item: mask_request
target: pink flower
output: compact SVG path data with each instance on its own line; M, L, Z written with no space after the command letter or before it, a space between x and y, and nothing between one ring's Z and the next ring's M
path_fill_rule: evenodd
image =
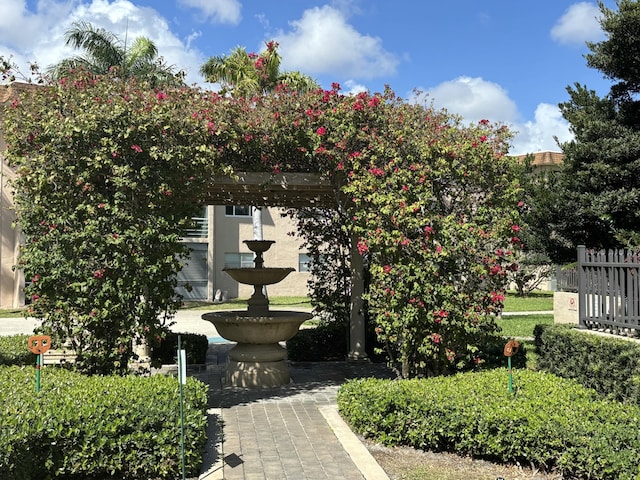
M359 240L357 246L360 255L362 255L368 251L369 250L367 245L365 241L363 240Z
M316 131L317 135L322 136L326 134L326 128L324 127L319 127Z
M138 145L135 144L131 146L131 149L138 153L140 153L142 152L142 148Z
M441 335L437 333L435 333L431 334L431 336L432 341L436 344L439 344L441 340Z
M31 298L34 303L36 301L41 297L37 294L33 294Z
M392 268L390 265L384 265L383 268L384 273L389 274L391 272Z
M373 167L369 169L368 172L377 177L383 176L384 174L384 170L381 168L377 167Z
M505 298L504 294L493 291L489 293L490 294L492 298L492 302L496 304L498 304L502 303L505 299Z
M516 232L520 231L520 227L517 225L512 225L511 227L512 231Z
M161 91L156 94L157 99L162 100L162 99L166 99L167 97L166 93L165 93Z
M103 278L105 270L103 269L99 269L101 270L95 270L93 274L94 278Z
M442 247L441 245L437 245L436 248L436 253L439 254L442 252Z

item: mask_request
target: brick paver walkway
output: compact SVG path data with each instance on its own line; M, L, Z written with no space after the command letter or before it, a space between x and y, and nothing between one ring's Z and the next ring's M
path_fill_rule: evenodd
M217 444L215 453L204 465L209 470L199 477L208 480L218 479L231 480L306 480L343 479L366 480L364 476L332 429L322 412L322 408L335 407L336 394L340 384L349 378L376 376L389 378L390 372L383 365L371 364L352 364L346 362L294 363L291 367L292 384L282 387L263 389L245 389L226 387L222 381L223 368L210 367L208 373L200 377L211 385L210 405L221 423L218 435L223 441ZM222 344L210 347L208 363L223 365L229 345Z

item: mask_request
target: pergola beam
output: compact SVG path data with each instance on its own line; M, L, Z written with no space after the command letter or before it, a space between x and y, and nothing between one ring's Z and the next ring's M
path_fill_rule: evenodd
M318 174L308 173L285 173L275 174L246 172L236 174L238 178L224 177L215 177L203 200L208 204L223 205L279 206L292 208L317 207L335 208L336 202L336 189L328 179Z

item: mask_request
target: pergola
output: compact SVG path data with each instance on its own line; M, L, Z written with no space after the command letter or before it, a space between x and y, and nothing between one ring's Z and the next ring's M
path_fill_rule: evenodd
M238 205L271 206L290 208L316 207L321 208L336 208L340 192L330 180L318 174L308 173L289 173L273 174L252 172L236 173L237 178L225 177L216 177L208 189L203 201L207 204L216 205ZM365 347L365 322L362 296L364 292L364 270L363 259L357 248L357 239L353 238L351 244L351 299L349 360L363 360L367 358Z

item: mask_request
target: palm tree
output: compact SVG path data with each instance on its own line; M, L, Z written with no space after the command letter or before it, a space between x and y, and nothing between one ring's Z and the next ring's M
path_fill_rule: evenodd
M266 49L262 54L248 53L245 48L239 46L232 50L228 56L218 56L212 57L201 67L200 71L205 77L205 82L220 83L221 87L220 93L224 95L228 93L234 96L246 97L257 94L263 94L274 91L279 85L286 85L290 91L307 92L319 88L319 84L309 76L296 71L288 72L280 72L281 56L277 53L278 43L270 40L266 45ZM262 207L253 207L253 227L254 239L262 240Z
M64 59L48 68L47 73L55 79L59 79L65 76L70 69L83 68L97 75L104 75L116 68L116 75L120 78L136 78L149 81L153 86L164 85L171 85L178 86L183 84L183 72L176 72L174 66L167 65L162 57L159 57L157 48L151 40L145 37L137 37L129 47L126 41L122 42L116 35L102 28L96 28L90 23L84 21L75 22L65 33L66 44L83 51L83 55L77 55Z
M318 83L308 75L297 72L280 72L281 56L277 53L278 44L274 40L266 43L266 49L262 54L248 53L244 47L235 47L228 56L218 56L212 57L201 67L200 71L204 76L206 82L216 82L221 84L221 93L229 93L235 96L247 96L266 93L274 91L278 85L287 85L291 91L306 92L319 88Z

